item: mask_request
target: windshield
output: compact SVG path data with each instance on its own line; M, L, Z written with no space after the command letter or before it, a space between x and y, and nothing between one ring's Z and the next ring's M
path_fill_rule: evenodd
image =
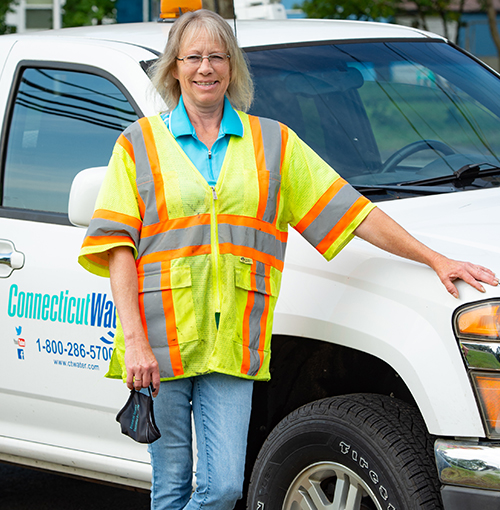
M451 175L469 165L481 170L489 169L488 175L442 186L435 185L432 192L452 191L500 185L500 179L495 170L500 163L500 79L461 52L442 42L427 41L423 42L380 42L314 45L253 51L248 52L256 89L256 98L250 113L280 120L290 127L348 181L363 191L378 194L384 199L416 193L417 184L438 177Z

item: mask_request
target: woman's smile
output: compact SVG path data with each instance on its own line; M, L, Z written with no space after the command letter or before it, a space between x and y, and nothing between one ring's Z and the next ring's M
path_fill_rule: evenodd
M178 58L183 59L177 61L177 65L173 72L173 76L178 80L186 106L205 111L205 110L220 107L223 103L225 94L230 82L231 73L230 66L230 59L227 58L221 62L211 62L209 55L217 54L226 55L227 51L221 44L212 40L204 31L196 33L196 38L192 38L183 43L180 48ZM189 62L185 57L195 55L202 56L201 62Z

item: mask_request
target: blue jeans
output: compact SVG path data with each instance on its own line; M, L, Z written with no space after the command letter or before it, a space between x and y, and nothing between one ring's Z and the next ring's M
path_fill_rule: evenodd
M153 471L151 497L151 510L232 510L242 495L248 428L250 418L253 381L215 373L189 378L162 382L158 396L154 400L155 420L163 436L149 447ZM191 422L191 410L194 418L198 454L196 474L196 489L192 495L193 456Z

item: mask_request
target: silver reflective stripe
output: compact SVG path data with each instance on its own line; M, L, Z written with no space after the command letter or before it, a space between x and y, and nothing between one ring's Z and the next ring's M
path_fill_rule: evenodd
M174 377L167 338L166 321L161 291L144 292L142 295L147 326L147 336L150 344L161 369L161 377ZM160 286L161 273L150 277L156 276L158 280L156 285ZM154 285L150 279L149 284Z
M205 245L210 245L210 225L195 225L187 228L170 230L148 237L141 238L139 257L146 253L149 254L158 252Z
M270 119L263 118L259 118L261 129L265 156L266 168L270 172L269 179L268 197L265 211L262 219L267 222L273 223L275 219L277 211L277 198L281 182L280 166L281 160L281 130L278 122Z
M265 276L265 266L262 262L258 261L256 261L256 271L255 278L257 291L262 293L266 293Z
M335 194L323 210L305 230L302 234L313 246L317 246L342 218L349 210L356 201L361 195L347 183Z
M218 227L219 237L219 243L230 243L237 246L242 246L255 249L261 252L272 256L281 261L284 261L286 247L286 243L279 240L271 234L250 227L230 225L222 222Z
M162 286L161 285L161 262L155 262L153 263L145 264L143 268L144 273L143 278L142 290L145 291L160 290Z
M152 348L152 349L160 368L160 378L168 378L175 377L171 366L170 353L169 346L164 346L166 347Z
M148 225L155 224L159 222L158 212L157 207L153 173L150 165L142 130L139 123L133 123L123 134L132 145L133 144L136 164L136 180L138 191L146 207L145 216L145 220L147 217Z
M249 342L250 364L247 374L252 376L257 375L260 367L260 358L258 352L259 344L261 333L261 319L265 309L266 303L266 295L254 292L254 303L250 314L249 323Z
M257 261L255 269L255 283L257 292L254 292L254 303L250 314L249 323L249 342L250 364L247 374L248 375L256 376L260 368L260 357L258 351L261 334L261 321L266 305L266 298L265 267L264 263Z
M95 218L91 220L89 231L92 236L121 236L126 235L130 237L136 246L138 245L140 234L138 230L128 225L110 220L106 220L99 218Z

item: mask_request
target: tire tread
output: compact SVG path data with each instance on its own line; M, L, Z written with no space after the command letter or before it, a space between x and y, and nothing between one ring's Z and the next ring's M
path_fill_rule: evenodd
M267 439L257 458L250 482L250 494L252 494L252 489L258 482L258 476L270 451L286 436L290 434L293 428L303 426L304 420L328 418L339 419L368 435L376 438L391 455L397 464L397 469L405 475L401 477L401 483L406 480L405 486L413 501L412 509L427 510L442 510L437 470L433 458L433 438L428 432L425 424L418 410L404 402L384 395L366 394L352 394L343 396L327 398L307 404L293 411L276 426Z

